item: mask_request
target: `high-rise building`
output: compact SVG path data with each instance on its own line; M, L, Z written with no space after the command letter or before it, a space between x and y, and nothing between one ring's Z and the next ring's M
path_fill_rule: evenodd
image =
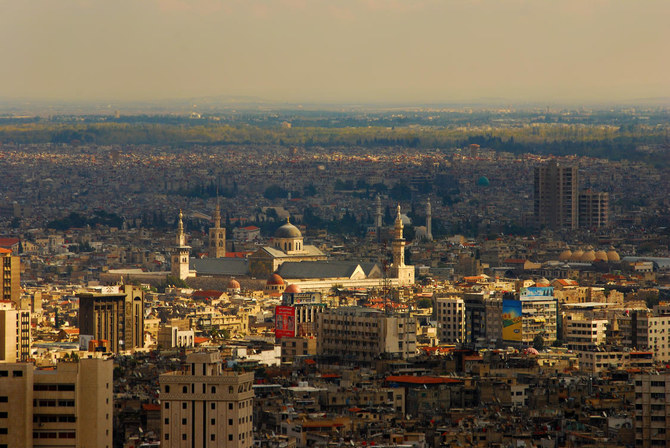
M142 289L131 285L120 286L117 292L106 293L88 292L82 292L76 295L79 299L79 324L81 336L89 335L95 340L104 340L109 341L110 349L116 353L120 351L144 347L144 341L143 329L144 325L144 293Z
M340 307L324 311L318 316L318 328L317 351L320 356L333 357L346 361L361 363L370 363L379 358L400 359L406 359L414 355L416 351L416 323L415 318L405 315L390 315L375 309L359 307Z
M59 362L55 369L40 370L30 363L16 363L0 364L0 416L0 447L21 447L25 448L58 447L72 448L89 447L112 448L113 396L113 360L92 358L69 362Z
M209 249L208 254L210 258L224 258L226 255L226 229L220 226L221 221L220 206L217 200L216 208L213 219L213 224L209 231Z
M2 279L1 283L2 289L0 292L0 299L14 302L18 307L20 300L20 257L13 255L11 249L0 248L0 272L2 275Z
M635 375L635 446L646 448L658 446L670 447L670 373L668 371L658 374L641 374Z
M446 298L436 298L435 302L436 311L435 315L437 322L437 336L441 343L452 344L465 343L466 329L465 306L463 299L456 297L448 297Z
M188 355L182 371L170 372L159 376L161 409L161 447L169 448L178 447L208 447L245 448L253 445L253 373L240 373L223 370L221 355L217 352L209 353L201 352Z
M0 301L0 362L7 362L11 363L21 361L25 361L29 358L30 354L31 328L30 315L30 310L20 310L15 308L15 304L7 301Z
M473 292L463 294L463 299L465 306L465 320L466 330L465 341L470 348L495 346L501 342L502 338L502 299L483 292Z
M560 165L554 160L535 168L534 177L534 210L537 223L539 227L547 227L553 229L576 229L578 225L578 192L579 180L577 167Z
M608 193L602 192L594 192L587 190L579 193L579 226L585 228L600 228L608 226L609 202L609 197Z

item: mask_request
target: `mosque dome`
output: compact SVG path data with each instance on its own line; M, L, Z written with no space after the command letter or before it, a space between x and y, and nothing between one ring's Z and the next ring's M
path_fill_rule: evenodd
M278 228L275 234L275 238L301 238L302 235L299 229L288 221L285 224Z
M585 262L592 262L596 260L595 252L591 249L583 253L583 254L580 261Z
M268 279L266 283L267 286L274 285L284 285L284 282L282 278L278 274L274 273L273 273Z
M608 261L608 257L607 253L603 250L599 250L595 252L595 261L599 261L606 262Z
M481 176L477 181L477 185L479 186L486 187L490 185L490 183L489 179L485 176Z
M559 261L568 261L570 260L572 256L572 251L569 249L565 249L559 256Z
M241 285L240 284L237 280L233 279L232 279L228 282L227 287L227 289L232 290L237 290L241 289Z
M583 256L584 252L583 250L579 249L575 250L577 251L572 252L572 254L570 260L573 261L581 261L581 257Z
M283 291L286 293L300 293L302 292L301 288L297 285L295 284L291 284Z
M615 247L610 247L608 253L607 251L608 261L611 262L618 262L620 261L620 257L619 255L614 248Z

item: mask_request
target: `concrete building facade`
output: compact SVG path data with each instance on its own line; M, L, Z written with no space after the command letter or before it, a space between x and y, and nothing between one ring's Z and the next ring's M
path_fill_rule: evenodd
M341 307L324 311L319 315L317 351L320 356L338 358L344 361L364 363L371 363L376 359L383 357L394 359L406 359L416 354L416 320L408 315L386 314L378 310L360 307Z
M111 350L116 353L120 351L144 347L144 293L142 289L129 285L123 285L116 293L102 293L84 292L77 294L79 301L79 319L80 335L92 335L94 340L109 340Z
M534 210L537 223L539 227L548 227L552 229L576 229L578 225L578 191L579 181L578 170L576 166L566 166L560 165L555 161L551 161L543 165L536 167L534 173Z
M19 310L14 308L15 304L7 301L2 301L0 304L0 362L11 362L26 361L30 355L31 331L31 315L29 310Z
M189 354L182 371L163 374L159 376L161 409L161 446L168 448L207 447L246 448L253 445L253 373L239 373L223 370L221 356L218 352L212 353L201 352Z
M10 363L0 365L0 447L45 448L49 447L80 448L88 447L113 448L113 361L99 358L59 363L54 370L36 370L34 365L29 363Z

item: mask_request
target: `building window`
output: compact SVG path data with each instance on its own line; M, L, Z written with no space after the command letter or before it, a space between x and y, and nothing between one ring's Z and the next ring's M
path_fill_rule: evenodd
M165 418L164 420L164 424L167 424L165 425L169 424L169 418Z
M182 418L182 425L186 425L187 424L187 420L186 418Z
M211 420L211 425L215 425L215 420L213 417Z
M187 404L188 403L184 402L182 404L182 409L187 409Z
M167 385L165 387L165 393L169 393L170 391L170 387L171 386Z
M182 440L187 440L187 436L186 434L182 434Z

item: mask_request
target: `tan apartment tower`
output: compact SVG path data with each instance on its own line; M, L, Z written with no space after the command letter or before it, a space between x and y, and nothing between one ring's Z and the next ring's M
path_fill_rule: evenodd
M161 447L166 448L206 447L211 448L245 448L253 446L253 373L240 373L224 370L220 352L200 352L188 354L182 371L163 373L159 378L159 397L161 404Z
M537 224L540 228L546 227L554 230L567 229L575 230L578 226L579 213L578 206L578 191L579 185L578 170L576 166L564 166L553 160L535 168L534 175L534 211Z
M15 308L15 304L9 301L0 301L0 362L7 362L12 363L22 361L26 361L30 356L31 328L31 316L29 310L20 310Z
M120 286L118 292L108 293L102 293L82 292L77 294L79 301L79 327L81 336L89 335L95 340L107 340L112 352L117 353L121 351L144 347L143 331L144 325L144 293L142 289L131 285Z
M36 369L32 363L16 363L0 364L0 430L0 447L45 448L49 447L80 448L88 447L113 448L113 360L92 358L68 362L59 362L55 369Z
M209 258L224 258L226 255L226 229L220 226L221 221L220 206L218 200L217 201L216 208L214 213L212 226L209 230L209 250L208 252Z

